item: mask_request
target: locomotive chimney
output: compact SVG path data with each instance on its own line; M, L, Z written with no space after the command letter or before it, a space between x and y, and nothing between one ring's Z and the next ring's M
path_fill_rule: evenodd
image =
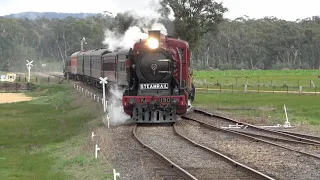
M159 41L160 41L160 30L149 30L148 32L148 36L149 38L153 38Z

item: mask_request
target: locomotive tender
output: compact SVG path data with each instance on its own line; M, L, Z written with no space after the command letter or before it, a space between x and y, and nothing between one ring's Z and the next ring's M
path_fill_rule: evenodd
M130 115L135 123L162 123L175 122L177 119L177 115L182 115L186 113L195 97L195 88L192 82L192 71L190 67L190 52L188 42L161 34L160 31L149 31L147 39L136 42L131 50L124 50L111 52L106 49L98 49L73 53L66 65L65 76L69 75L69 78L82 81L100 88L99 77L108 77L108 82L107 86L114 85L125 87L122 100L123 108L126 114Z

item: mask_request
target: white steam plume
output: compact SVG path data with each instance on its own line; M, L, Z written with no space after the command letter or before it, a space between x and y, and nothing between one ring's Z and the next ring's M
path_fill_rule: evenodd
M110 125L116 126L119 125L125 124L130 118L130 116L125 113L122 106L122 98L124 90L118 89L116 87L112 87L110 90L111 97L108 100L108 102L107 111L110 118Z
M138 25L129 27L127 31L122 35L123 34L120 35L119 33L108 30L105 31L105 38L103 42L104 44L108 45L108 50L113 51L119 48L122 49L127 49L132 48L134 43L139 41L141 39L146 39L148 36L148 30L160 30L161 34L167 35L167 30L163 24L157 22L157 20L152 18L144 17L142 18L131 12L129 13L134 16L137 19L139 19Z
M135 42L139 41L140 39L144 39L148 37L148 35L142 32L141 31L139 27L133 26L135 27L130 27L125 33L124 35L120 36L117 35L117 33L107 30L105 33L106 38L105 36L104 44L108 44L108 49L112 51L118 48L125 49L131 48Z

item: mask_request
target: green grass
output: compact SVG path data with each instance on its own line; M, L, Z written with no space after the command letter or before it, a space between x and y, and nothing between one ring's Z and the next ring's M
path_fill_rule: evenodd
M289 119L292 122L296 125L299 124L305 124L313 126L320 126L320 96L312 95L304 95L282 94L261 94L253 93L249 94L237 93L225 93L213 92L206 94L200 93L196 93L196 98L194 104L197 106L207 107L215 109L222 109L226 112L230 113L236 116L249 117L257 117L265 119L265 123L269 124L276 123L284 124L285 118L284 110L283 106L286 105L288 113Z
M194 76L195 83L198 87L202 87L206 86L205 81L209 83L208 87L212 87L219 84L224 87L233 85L236 86L241 86L245 85L248 80L248 86L256 86L260 85L261 88L266 87L270 87L274 86L279 87L287 86L292 87L297 87L301 86L306 87L310 87L310 81L312 81L316 87L320 87L320 78L317 76L320 76L320 70L246 70L242 71L234 70L228 71L195 71L193 76Z
M83 102L75 99L76 95L65 85L47 85L35 85L35 91L26 94L35 98L33 101L8 104L1 104L0 113L0 179L37 179L41 180L48 179L78 179L77 174L81 174L88 179L99 179L109 177L105 172L108 166L102 166L103 162L94 160L94 154L83 149L88 136L89 124L101 114L95 103ZM95 169L96 173L92 173Z

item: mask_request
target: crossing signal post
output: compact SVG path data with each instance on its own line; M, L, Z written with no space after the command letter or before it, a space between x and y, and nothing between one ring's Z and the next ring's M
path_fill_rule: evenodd
M30 61L30 62L27 60L26 59L27 63L26 65L28 69L28 82L30 82L30 74L31 66L34 66L32 64L33 60Z

